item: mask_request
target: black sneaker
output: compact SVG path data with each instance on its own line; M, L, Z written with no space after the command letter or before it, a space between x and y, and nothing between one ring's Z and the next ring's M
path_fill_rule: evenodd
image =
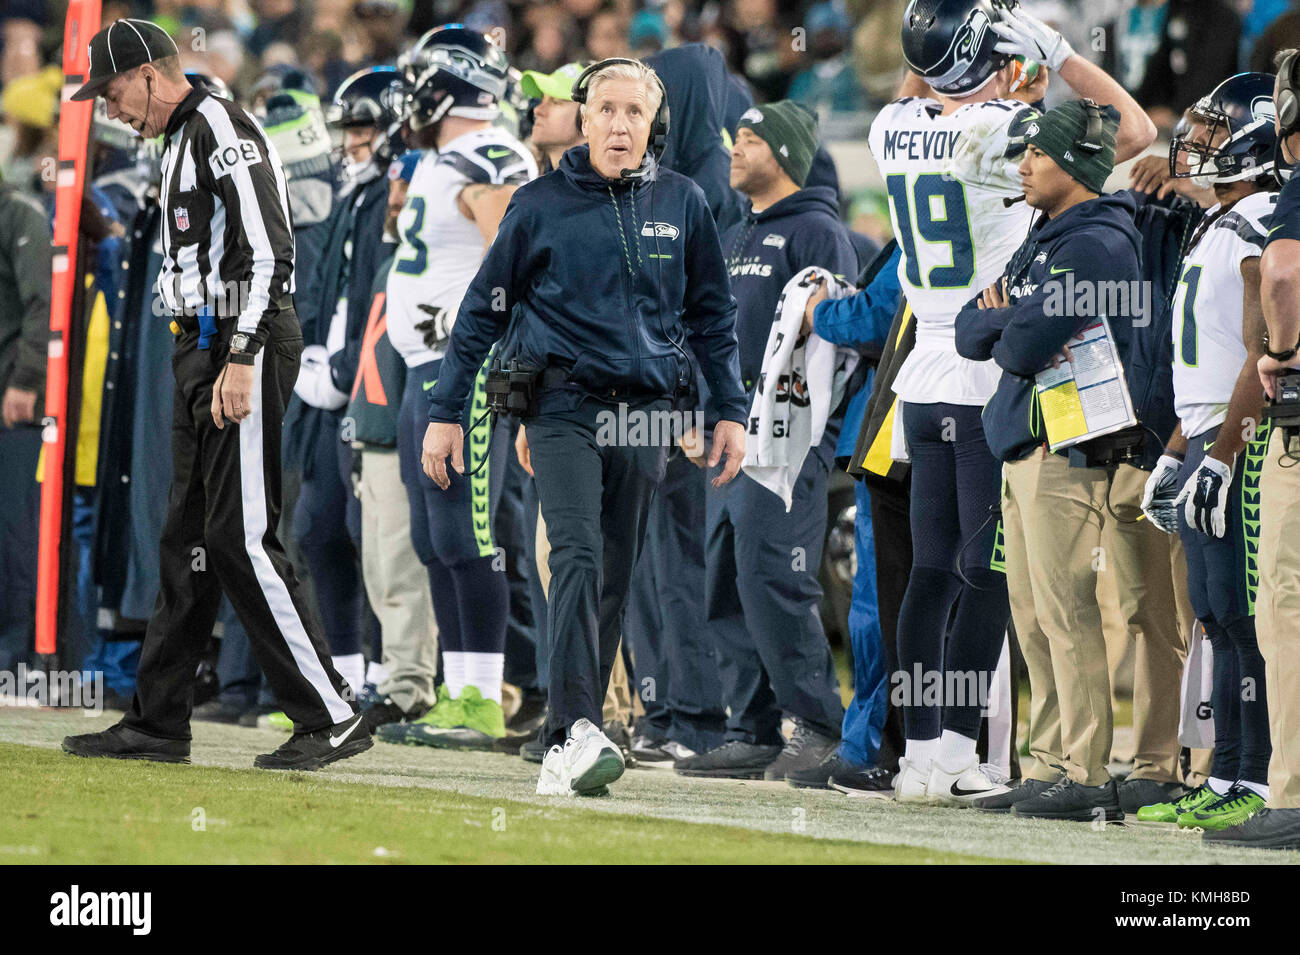
M63 751L76 756L144 760L173 763L190 763L190 741L158 738L135 730L122 723L118 723L101 732L65 737L62 743Z
M1300 809L1294 808L1278 809L1262 808L1244 822L1222 830L1204 832L1202 840L1205 844L1279 850L1300 850Z
M1178 782L1160 782L1153 780L1128 778L1117 787L1120 807L1125 814L1135 815L1141 807L1176 801L1189 790Z
M777 745L759 745L738 741L730 741L709 751L676 762L674 768L677 773L685 776L700 777L746 779L758 779L763 778L764 770L781 755L782 747Z
M1015 816L1088 822L1100 818L1110 821L1119 821L1125 817L1119 805L1117 788L1113 779L1099 786L1086 786L1067 778L1063 777L1037 795L1020 800L1014 804L1011 811Z
M830 781L830 787L853 798L892 799L894 787L894 774L881 767L863 768L841 761L841 770L834 774Z
M546 692L537 689L523 691L519 707L505 723L507 736L534 736L540 729L546 716L548 698Z
M522 744L519 750L519 754L525 761L538 764L542 763L549 748L541 739L534 737L534 738Z
M972 801L972 806L981 811L993 813L1009 813L1019 801L1038 796L1056 783L1029 778L1023 780L1007 792L978 798Z
M632 738L630 751L638 766L648 768L672 769L677 761L687 759L697 755L695 751L677 741L669 739L657 739L642 734Z
M819 732L803 720L796 717L794 731L776 760L767 767L764 773L764 779L770 781L784 780L790 773L813 769L820 766L823 761L838 750L840 740Z
M385 697L380 701L361 710L362 717L366 724L367 731L372 734L381 726L396 723L412 721L420 718L428 711L428 707L418 706L412 710L404 710L389 697Z
M330 763L364 752L372 747L373 741L362 714L358 713L350 719L325 729L310 733L295 733L283 744L272 753L259 755L254 762L254 768L275 770L315 771Z
M831 778L841 766L848 766L841 759L837 749L829 754L820 762L812 766L807 766L787 773L785 777L788 784L796 788L821 789L828 789Z

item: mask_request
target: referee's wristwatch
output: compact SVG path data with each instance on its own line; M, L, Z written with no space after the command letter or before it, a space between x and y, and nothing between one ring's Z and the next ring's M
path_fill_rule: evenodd
M1300 341L1294 346L1284 351L1276 352L1269 348L1269 339L1267 334L1265 334L1265 346L1266 354L1271 358L1278 361L1287 361L1296 356L1297 352L1300 352Z
M238 332L231 337L228 361L233 364L248 365L255 365L255 355L249 351L251 340L249 334Z

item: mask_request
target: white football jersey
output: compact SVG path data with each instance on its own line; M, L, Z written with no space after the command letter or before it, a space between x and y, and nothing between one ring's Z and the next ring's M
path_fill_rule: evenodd
M1240 266L1246 258L1261 256L1278 194L1265 191L1244 197L1211 223L1185 258L1172 302L1173 383L1176 412L1182 423L1184 436L1191 439L1223 422L1235 383L1248 356L1242 333L1244 284ZM1206 212L1207 218L1217 215L1219 205Z
M522 184L536 177L537 166L528 148L500 127L490 127L460 135L438 151L428 150L417 164L397 226L401 241L387 279L387 319L389 339L410 368L443 357L462 297L478 270L484 253L484 240L477 226L459 211L457 200L462 190L471 183ZM433 348L425 344L424 333L415 326L433 318L438 336Z
M958 356L954 344L955 315L974 296L1000 278L1013 253L1026 238L1034 213L1023 201L1009 206L1003 200L1021 195L1018 160L1005 158L1012 138L1025 133L1037 112L1019 101L1001 99L966 105L944 117L941 102L926 98L906 98L885 106L872 123L867 141L887 187L892 224L902 255L898 269L903 292L916 318L917 342L895 379L894 391L907 402L982 405L994 393L1001 372L993 361L973 362Z

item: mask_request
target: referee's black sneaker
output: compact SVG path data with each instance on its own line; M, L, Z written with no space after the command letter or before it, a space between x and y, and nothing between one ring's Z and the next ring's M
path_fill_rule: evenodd
M1087 786L1064 776L1037 795L1023 799L1015 803L1011 810L1012 814L1022 817L1079 821L1121 821L1125 816L1119 804L1117 788L1113 778L1103 785Z
M118 723L101 732L65 737L62 743L63 752L82 757L132 759L174 763L190 763L190 741L165 739L142 733L122 723Z
M272 753L259 755L254 762L254 768L274 770L316 771L330 763L364 752L372 747L373 741L362 714L358 713L350 719L330 727L310 733L296 733Z

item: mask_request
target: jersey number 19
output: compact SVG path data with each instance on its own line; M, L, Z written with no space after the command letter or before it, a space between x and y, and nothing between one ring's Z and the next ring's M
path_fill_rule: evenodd
M975 273L975 256L963 183L932 171L917 175L909 191L907 173L890 174L887 178L887 187L898 228L898 239L903 248L908 282L915 287L935 289L960 289L970 285ZM928 245L948 244L949 248L948 264L931 264L923 283L917 247L917 236ZM936 199L942 208L936 212Z

